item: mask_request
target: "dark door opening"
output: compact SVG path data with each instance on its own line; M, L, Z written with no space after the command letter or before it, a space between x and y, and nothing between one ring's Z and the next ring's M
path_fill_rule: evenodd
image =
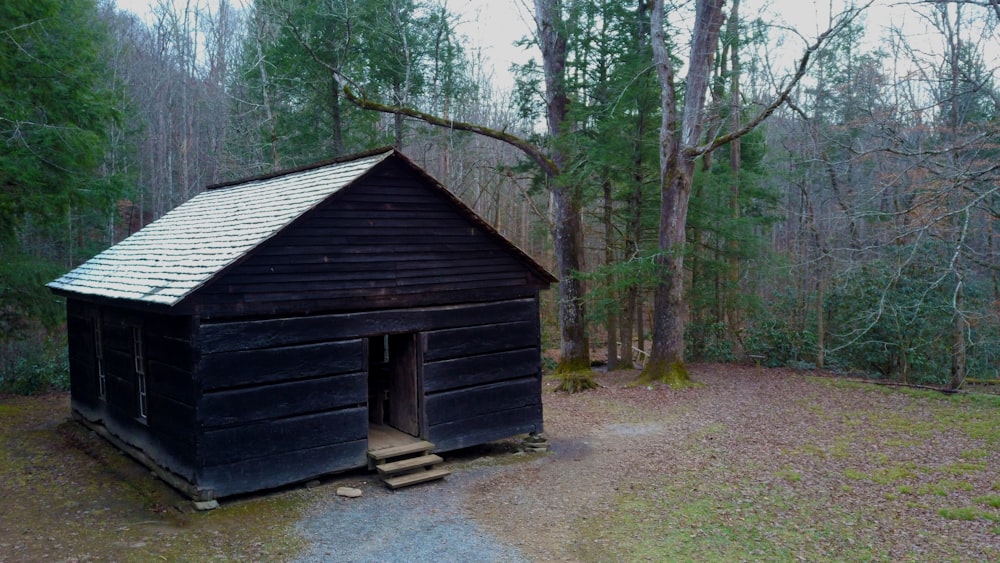
M421 428L420 398L418 375L418 335L414 333L373 336L368 338L368 365L369 423L375 425L387 425L413 436L419 437Z

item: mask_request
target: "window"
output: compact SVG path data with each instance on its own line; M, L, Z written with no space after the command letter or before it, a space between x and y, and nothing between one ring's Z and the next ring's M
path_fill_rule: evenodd
M98 387L98 396L100 400L106 400L107 392L106 377L103 352L103 334L102 329L101 318L99 315L93 319L96 370Z
M147 386L144 357L142 332L140 327L132 327L133 345L133 354L138 404L138 416L140 420L147 421Z

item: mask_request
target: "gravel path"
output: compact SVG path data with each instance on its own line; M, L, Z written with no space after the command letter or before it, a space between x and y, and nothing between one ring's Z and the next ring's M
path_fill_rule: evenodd
M462 508L468 499L470 485L497 471L497 468L464 468L440 481L392 492L375 481L361 485L365 495L355 500L333 496L298 525L298 530L310 544L311 549L298 560L303 563L332 561L355 562L405 561L410 562L523 562L528 561L519 550L506 545L485 530Z

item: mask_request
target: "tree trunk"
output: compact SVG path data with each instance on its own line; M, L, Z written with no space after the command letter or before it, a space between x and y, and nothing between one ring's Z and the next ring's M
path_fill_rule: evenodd
M741 265L739 254L739 243L734 239L729 240L728 275L725 291L724 320L731 353L737 357L743 356L742 335L742 323L740 291ZM731 130L738 130L741 126L741 99L740 78L741 68L739 56L739 12L740 0L733 0L727 28L728 39L730 46L730 71L731 75L730 106ZM730 144L730 163L733 179L730 191L730 204L731 218L735 222L740 221L740 176L742 159L741 138L736 138Z
M605 266L611 266L614 262L612 213L613 209L612 188L611 181L606 178L603 182L604 207L603 212L605 254L604 258ZM618 359L617 332L618 318L617 309L612 306L607 312L606 332L607 336L607 369L610 371L618 368ZM612 278L607 282L612 288L612 296L617 294L617 285L616 280Z
M695 159L684 150L694 147L701 137L704 104L716 46L722 22L723 0L697 0L681 127L678 133L677 92L673 63L666 49L663 0L654 0L651 18L651 33L654 63L661 88L662 119L660 133L660 151L661 207L657 262L660 277L654 291L653 336L651 356L639 377L642 382L657 381L679 386L689 384L689 378L684 362L684 334L686 319L686 303L684 297L684 260L686 223Z
M558 265L561 332L561 355L557 372L563 374L590 370L590 357L585 316L582 281L575 275L582 270L582 228L580 195L578 186L565 185L557 176L552 185L554 219L553 236ZM565 79L565 70L567 58L567 44L561 0L535 0L536 22L542 56L546 90L546 113L548 129L552 149L551 158L559 171L566 171L569 157L560 137L568 132L568 97ZM584 382L585 388L593 382Z
M331 148L333 155L338 156L345 154L346 150L344 142L343 131L343 118L341 108L341 86L340 82L335 74L331 73L331 95L330 106L332 126L331 137Z
M968 323L962 310L964 300L963 283L960 277L957 284L953 298L955 322L952 341L952 357L949 389L957 390L963 385L966 378L967 365L966 334L968 330Z

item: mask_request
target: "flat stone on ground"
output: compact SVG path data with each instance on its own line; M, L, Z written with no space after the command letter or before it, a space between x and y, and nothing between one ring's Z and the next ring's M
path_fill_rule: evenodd
M335 491L338 496L350 498L356 498L362 496L362 491L359 489L351 487L340 487Z

